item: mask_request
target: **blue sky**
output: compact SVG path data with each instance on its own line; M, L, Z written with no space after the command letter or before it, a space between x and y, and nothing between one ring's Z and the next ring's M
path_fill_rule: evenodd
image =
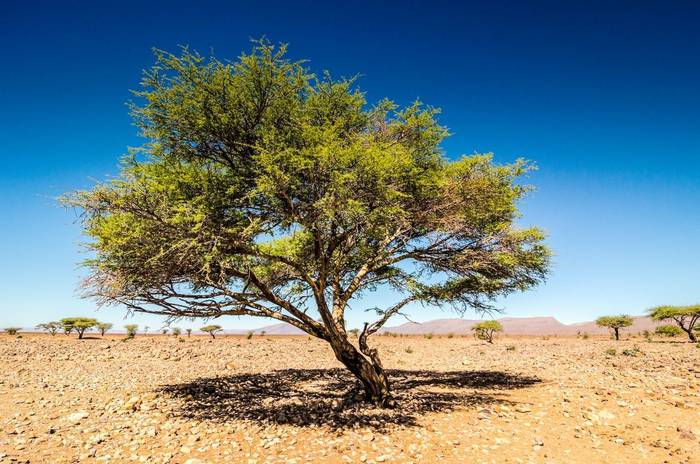
M543 287L499 301L508 316L553 315L565 323L586 320L608 313L640 314L651 305L666 303L688 304L700 301L700 85L700 6L691 2L510 2L348 2L336 5L331 2L149 2L26 2L5 5L0 14L0 37L4 50L0 87L1 97L0 192L2 196L0 238L0 326L27 326L71 315L93 315L94 303L77 298L81 234L73 213L58 206L54 197L117 173L117 161L129 145L140 144L125 105L145 68L152 64L151 46L174 51L180 43L221 58L233 58L250 46L249 39L264 36L275 42L289 42L292 58L307 58L314 71L329 70L336 75L362 75L360 85L372 102L385 96L404 104L417 98L443 109L441 120L454 134L445 144L448 155L492 151L500 163L522 156L535 161L540 169L530 179L539 189L523 204L523 222L544 227L555 255L551 277ZM267 320L221 320L227 328L260 326ZM115 309L98 312L98 318L122 325L123 311ZM447 312L411 310L417 321L450 316ZM137 314L132 322L158 327L162 320ZM356 304L357 309L387 301L384 294ZM362 320L363 312L354 310L349 319L354 326Z

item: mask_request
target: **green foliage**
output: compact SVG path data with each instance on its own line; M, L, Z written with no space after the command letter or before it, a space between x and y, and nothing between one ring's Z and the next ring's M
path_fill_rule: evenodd
M683 333L682 329L675 325L662 325L656 327L655 332L658 335L669 337L675 337Z
M432 339L434 335L432 334L434 333L426 333L425 335L424 333L424 338L428 339Z
M607 316L599 317L595 322L599 327L616 328L621 328L628 327L632 325L633 321L631 317L626 315L622 315L618 316Z
M436 121L438 110L416 103L402 110L387 99L370 108L353 80L316 79L301 63L285 59L286 48L261 43L233 64L185 51L179 56L157 50L157 65L144 75L143 90L136 93L142 103L131 108L135 120L148 142L124 162L121 178L65 198L66 203L82 208L85 228L96 256L85 263L92 270L92 294L105 303L127 303L132 310L157 309L167 315L207 317L222 314L270 315L270 310L221 292L222 285L246 284L244 293L279 304L282 290L309 295L308 275L316 275L323 252L328 285L342 284L347 298L380 285L391 285L413 301L485 310L496 296L532 287L544 278L550 257L539 229L516 229L517 203L530 189L518 180L533 167L521 160L509 165L494 165L491 155L466 156L452 161L442 153L441 142L449 132ZM279 307L291 311L294 324L316 333L323 329L284 304ZM206 294L218 294L216 305L203 305ZM169 291L171 283L186 284L175 291Z
M181 328L177 327L175 327L171 329L172 335L178 337L180 336L182 332Z
M35 328L49 332L54 337L58 330L62 328L62 324L57 321L53 321L51 322L38 324Z
M112 328L114 324L108 323L98 323L97 322L96 327L100 332L101 336L104 336L106 332Z
M626 356L630 356L635 357L643 353L642 352L637 346L634 346L634 347L630 349L626 349L622 351L622 354Z
M611 356L616 356L617 354L617 350L613 348L610 348L605 351L606 355Z
M129 325L124 325L124 329L126 330L128 339L132 339L136 336L138 328L138 324L127 324Z
M358 337L360 332L359 329L355 328L348 330L348 333L354 337Z
M219 325L207 325L205 326L200 328L201 331L209 333L212 337L213 338L215 338L215 334L223 330L221 326ZM251 336L252 338L252 332L250 332Z
M93 318L77 317L71 317L69 318L64 318L60 320L64 331L67 334L74 331L78 334L78 338L82 340L84 332L94 327L98 324L97 320Z
M489 343L493 343L493 338L496 332L500 332L504 330L500 322L493 320L488 321L484 321L474 324L471 328L472 331L474 331L475 337L480 340L484 340Z
M4 331L9 335L17 335L20 329L21 328L11 327L9 327L4 329Z

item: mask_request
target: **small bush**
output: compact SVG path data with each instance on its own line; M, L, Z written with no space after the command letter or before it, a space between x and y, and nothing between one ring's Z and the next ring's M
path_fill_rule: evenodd
M516 349L515 345L507 345L506 347L506 351L515 351Z
M17 335L20 329L18 328L13 327L9 327L4 329L4 331L9 335Z
M171 331L172 335L178 337L180 336L182 332L181 328L177 327L175 327L171 329Z
M616 356L617 354L617 350L613 348L608 348L605 353L609 356Z
M427 339L432 339L434 337L433 333L428 333L423 336Z
M588 333L584 333L582 336L583 339L586 340L590 338L589 334Z
M666 337L674 337L679 335L683 332L681 328L676 325L663 325L656 327L655 332L658 336L659 335Z
M448 333L447 336L448 339L450 339L454 337L454 334L452 333Z
M413 349L410 346L405 349L405 352L409 354L413 353Z
M635 346L634 348L628 349L623 350L622 354L626 356L630 356L635 357L641 354L642 353L640 349L639 348Z
M253 335L253 332L252 331L248 331L246 335L246 339L252 339Z

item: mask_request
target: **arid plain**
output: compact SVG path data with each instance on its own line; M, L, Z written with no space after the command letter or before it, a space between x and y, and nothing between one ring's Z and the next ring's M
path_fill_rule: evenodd
M205 337L140 336L123 343L118 335L77 340L75 336L27 334L20 338L0 335L0 462L62 463L81 462L211 463L435 463L700 463L700 349L690 342L646 341L639 336L615 342L603 337L501 337L492 345L464 336L407 337L377 336L373 340L389 370L399 407L387 411L343 403L343 395L353 383L324 343L301 336Z

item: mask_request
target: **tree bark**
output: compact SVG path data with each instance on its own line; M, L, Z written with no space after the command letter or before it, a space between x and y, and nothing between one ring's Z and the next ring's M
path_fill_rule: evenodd
M382 407L387 407L393 404L390 393L390 386L388 378L375 352L373 358L368 358L361 353L346 339L344 340L340 337L329 340L336 357L361 383L364 391L364 400L377 406Z
M618 328L614 328L615 337L616 341L619 341L619 330Z

